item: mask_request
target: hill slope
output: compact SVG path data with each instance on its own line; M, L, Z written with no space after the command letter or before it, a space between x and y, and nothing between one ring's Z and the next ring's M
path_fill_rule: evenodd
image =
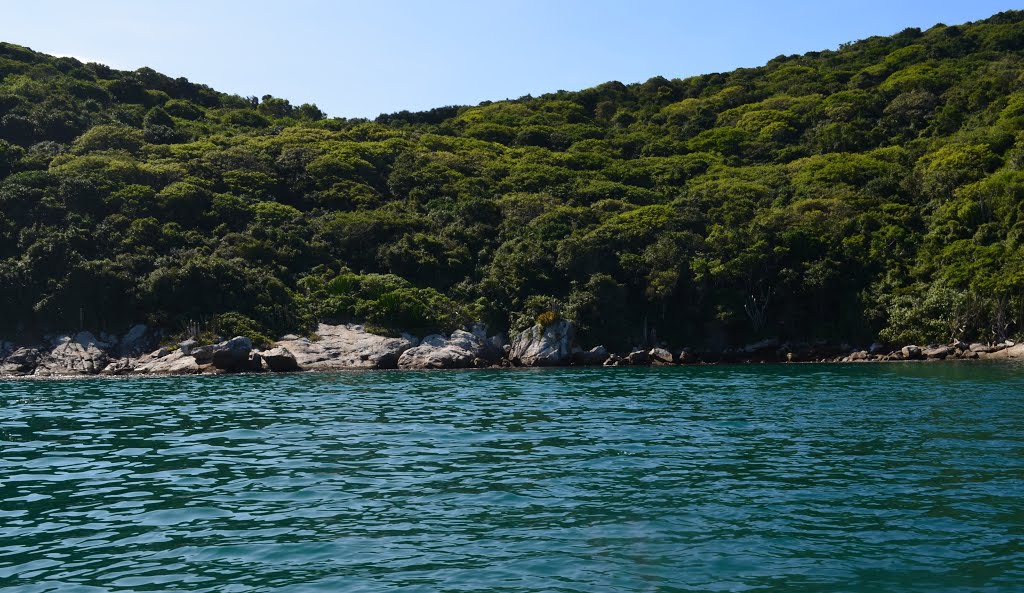
M126 73L0 43L0 336L69 328L116 329L143 319L175 331L190 320L215 321L225 331L269 334L308 328L315 320L364 320L386 329L448 329L478 318L500 328L524 326L549 309L580 323L582 341L620 347L655 337L676 344L728 344L768 335L786 338L912 341L1003 337L1022 331L1024 296L1024 12L1011 12L966 25L913 29L803 56L780 56L763 67L679 80L656 78L634 86L613 82L582 91L379 117L376 121L328 119L313 105L293 106L281 98L239 98L146 69Z

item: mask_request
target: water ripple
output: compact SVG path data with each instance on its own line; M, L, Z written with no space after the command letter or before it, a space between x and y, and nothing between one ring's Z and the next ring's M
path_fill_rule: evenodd
M1024 370L1008 365L924 365L772 366L494 372L393 372L77 381L0 382L0 588L4 591L278 591L587 591L853 591L1004 592L1024 590Z

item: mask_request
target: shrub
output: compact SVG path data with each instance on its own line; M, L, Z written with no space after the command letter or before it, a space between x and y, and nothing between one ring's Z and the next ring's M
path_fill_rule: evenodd
M267 329L252 319L236 312L232 312L215 316L213 323L216 332L226 339L238 336L250 337L255 347L266 348L274 341L267 335Z
M537 316L536 320L538 325L545 328L552 325L558 321L560 317L558 313L549 310L544 312Z

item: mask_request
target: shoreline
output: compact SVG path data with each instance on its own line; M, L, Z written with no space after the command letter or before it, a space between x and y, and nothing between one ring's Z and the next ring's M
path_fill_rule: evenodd
M460 370L674 366L702 366L770 364L848 364L880 362L995 361L1024 360L1024 345L1007 340L995 345L959 342L922 347L911 344L895 350L875 343L866 351L829 343L788 343L769 338L743 347L718 350L672 349L662 346L639 348L616 354L600 345L585 351L575 342L575 327L570 321L558 320L545 326L536 325L515 335L511 342L502 334L488 336L485 326L477 325L445 335L387 337L367 332L363 325L319 325L313 339L288 334L261 351L247 337L239 336L213 344L200 344L194 338L167 345L162 333L137 324L121 338L83 331L49 338L49 344L16 347L13 343L0 341L0 379L65 379L99 377L180 376L212 376L226 374L271 374L397 370Z
M923 365L987 365L1024 364L1024 353L1017 356L983 357L968 359L957 358L900 360L860 360L752 361L701 362L683 364L639 365L573 365L551 366L509 366L495 365L479 367L447 368L386 368L340 367L296 370L291 372L251 371L234 372L204 369L199 372L167 372L112 374L97 373L91 374L18 375L0 374L0 383L56 381L126 381L175 378L255 377L342 374L361 373L474 373L491 372L530 372L556 370L592 371L597 370L613 372L618 369L645 368L667 369L672 368L685 369L689 368L769 366L778 367L794 366Z

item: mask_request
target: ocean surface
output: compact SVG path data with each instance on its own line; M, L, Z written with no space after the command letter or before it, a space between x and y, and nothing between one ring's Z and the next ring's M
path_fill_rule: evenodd
M976 363L729 366L634 369L352 373L146 379L0 382L0 591L120 591L559 592L707 591L810 592L1024 592L1024 365Z

